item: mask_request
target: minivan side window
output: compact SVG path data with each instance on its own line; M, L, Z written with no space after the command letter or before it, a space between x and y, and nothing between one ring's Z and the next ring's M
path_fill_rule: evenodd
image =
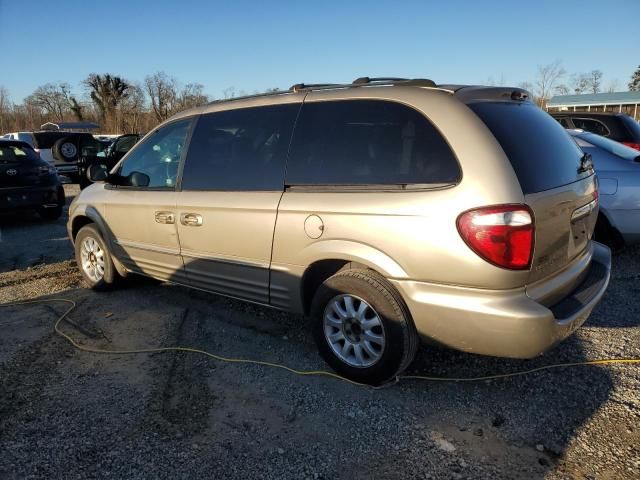
M282 190L284 185L284 168L294 123L300 108L300 103L244 108L204 114L199 118L193 133L183 171L181 186L182 190L242 191L265 191Z
M377 100L349 100L345 101L327 101L304 104L296 126L287 168L286 185L373 185L438 184L457 183L461 177L459 165L449 145L428 119L416 110L396 102Z
M118 172L120 176L126 178L135 172L143 174L149 177L148 188L165 188L174 189L176 184L178 169L192 119L185 119L171 123L160 128L134 149L121 165Z

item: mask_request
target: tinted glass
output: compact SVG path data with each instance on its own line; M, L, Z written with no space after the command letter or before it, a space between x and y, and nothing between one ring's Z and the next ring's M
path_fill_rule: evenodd
M579 138L583 139L592 144L600 148L621 158L632 161L640 156L640 152L630 147L628 147L621 143L596 135L588 133L581 134Z
M129 151L135 144L139 138L136 136L127 136L117 139L114 145L115 151L119 153L125 153Z
M274 106L239 109L208 114L200 116L191 140L182 178L182 190L279 190L283 189L284 167L294 122L301 104L287 104Z
M27 133L19 133L15 135L13 135L13 138L18 140L23 141L33 146L34 140L31 134Z
M457 161L445 140L430 122L416 110L395 102L368 100L352 100L312 103L304 104L295 131L288 164L286 184L291 185L386 185L456 183L461 175Z
M637 121L632 118L628 116L621 116L622 122L628 131L631 135L631 138L629 140L635 143L640 143L640 125Z
M545 112L531 103L499 102L482 102L468 105L479 116L491 131L509 159L525 194L543 191L574 182L589 175L590 173L578 174L583 153L562 126Z
M6 164L9 163L32 162L39 162L40 158L33 149L25 146L17 145L4 145L0 143L0 163Z
M609 130L602 122L595 120L591 119L577 118L572 118L575 128L584 130L601 135L606 136L610 134Z
M51 149L58 139L69 136L69 132L33 132L36 142L36 147L40 149Z
M142 173L149 177L148 187L155 188L174 188L176 183L178 168L191 121L191 119L177 121L164 126L157 130L133 150L120 167L118 173L123 177L127 177L134 172Z

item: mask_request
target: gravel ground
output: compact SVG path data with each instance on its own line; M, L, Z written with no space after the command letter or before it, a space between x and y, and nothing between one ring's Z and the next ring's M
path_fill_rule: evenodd
M640 370L637 366L581 367L495 381L459 384L407 381L379 390L366 389L324 377L301 377L265 367L222 363L197 354L175 353L120 356L80 353L52 332L52 323L67 305L53 302L0 309L0 478L293 478L391 478L640 479ZM82 330L65 323L62 328L83 345L110 350L175 345L196 347L223 355L281 362L299 369L323 369L303 318L203 293L145 280L129 281L123 288L104 294L83 289L64 235L64 221L43 223L33 219L12 219L3 225L0 247L0 302L60 297L75 300L78 305L71 318ZM409 373L443 376L476 376L526 369L550 363L610 357L640 357L640 249L636 246L615 257L614 277L602 303L578 333L540 359L523 361L488 358L424 346ZM69 195L74 195L74 186L66 186Z

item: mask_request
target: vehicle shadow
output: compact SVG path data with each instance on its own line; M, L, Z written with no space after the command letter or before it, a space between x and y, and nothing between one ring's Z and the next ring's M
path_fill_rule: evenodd
M610 287L600 303L595 309L593 314L586 323L587 327L602 328L626 328L640 326L640 277L640 245L633 245L625 248L613 256L611 283L615 288Z
M91 353L60 357L64 364L75 361L88 362L111 380L105 385L93 381L89 402L82 396L83 408L101 412L100 434L89 437L92 451L111 451L114 462L129 462L131 450L136 450L136 461L148 476L179 477L184 462L190 463L192 475L247 479L258 471L276 472L279 478L321 477L326 478L543 478L553 471L583 478L590 467L571 455L574 438L603 406L613 390L613 376L605 367L585 367L539 372L517 377L467 383L409 380L376 391L323 376L299 376L278 368L222 362L193 353L170 353L131 360L121 356L106 356L97 361ZM71 316L87 330L104 332L104 338L82 338L82 344L107 349L132 349L165 346L192 347L229 358L257 359L306 371L327 371L311 339L308 321L302 317L187 288L149 281L127 281L119 288L102 294L82 289L67 291L65 296L78 300L79 307ZM579 332L545 355L532 360L510 360L472 355L424 344L407 374L444 378L466 378L509 373L556 363L580 362L592 357L587 334ZM70 449L50 455L69 472L94 472L98 477L109 471L108 465L71 453L86 449L87 438L78 435ZM29 404L11 406L5 415L6 435L18 435L22 423L6 419L33 416ZM60 382L60 376L86 367L74 364L70 371L55 366L57 373L43 383L30 381L28 371L19 378L22 386ZM129 405L126 429L118 409L124 408L113 399L113 388L125 401L135 390L135 409ZM594 313L592 324L606 323L608 312L603 308ZM66 405L66 389L56 388L46 395L59 395L58 405ZM44 415L39 432L55 432ZM46 444L57 445L56 434L48 433ZM291 470L301 463L307 466L305 472ZM89 424L74 431L93 431ZM66 325L75 337L84 335ZM150 447L139 451L140 442ZM44 444L34 439L29 445ZM70 408L80 408L72 400Z
M573 437L606 402L613 388L611 372L604 367L581 367L574 369L545 371L517 377L468 383L407 380L387 389L373 392L326 379L316 379L311 383L322 390L313 394L325 397L309 419L300 419L298 425L303 433L292 433L291 448L297 448L295 442L305 443L306 436L312 434L326 449L352 445L353 437L382 437L379 444L358 446L356 455L333 466L326 473L335 478L395 478L411 464L411 476L423 478L428 474L438 478L448 478L454 473L469 472L460 464L475 465L516 478L542 478L561 463L571 463L566 454ZM310 338L308 321L300 317L205 293L179 288L181 297L173 297L170 302L189 306L196 318L192 342L199 349L220 351L219 329L224 328L234 331L241 346L226 345L221 353L233 357L239 350L247 355L304 369L328 369L320 359ZM446 378L467 378L510 373L558 363L585 361L590 358L585 334L579 332L543 356L530 360L499 359L468 354L430 345L423 346L407 374ZM277 385L282 382L289 385L296 380L278 372L264 371L257 381L270 378L262 388L268 392L270 401L284 411L294 407L287 388ZM594 312L588 325L610 326L611 318L616 326L630 326L616 319L610 310L614 294L607 293L600 308ZM415 464L415 445L421 445L438 453L439 461ZM337 416L349 425L348 430L336 436L335 428L319 429L320 420ZM249 395L257 386L235 380L235 388ZM189 266L206 271L206 261L196 260ZM448 455L445 440L456 447L457 455ZM284 337L289 352L281 352L277 347ZM381 418L380 423L356 420ZM256 352L256 340L265 350ZM175 279L184 282L182 272Z
M66 204L61 217L54 221L43 220L37 213L30 211L7 212L0 215L0 272L4 272L19 269L24 269L38 265L56 262L69 259L73 257L67 236L66 223L68 216L68 207L76 194L77 186L66 187Z

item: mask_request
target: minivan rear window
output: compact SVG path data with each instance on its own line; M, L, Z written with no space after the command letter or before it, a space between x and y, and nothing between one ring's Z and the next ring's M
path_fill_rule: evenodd
M549 115L532 103L502 102L479 102L468 105L487 126L499 143L510 161L525 195L551 189L577 181L590 175L590 173L578 173L583 153L562 126Z

